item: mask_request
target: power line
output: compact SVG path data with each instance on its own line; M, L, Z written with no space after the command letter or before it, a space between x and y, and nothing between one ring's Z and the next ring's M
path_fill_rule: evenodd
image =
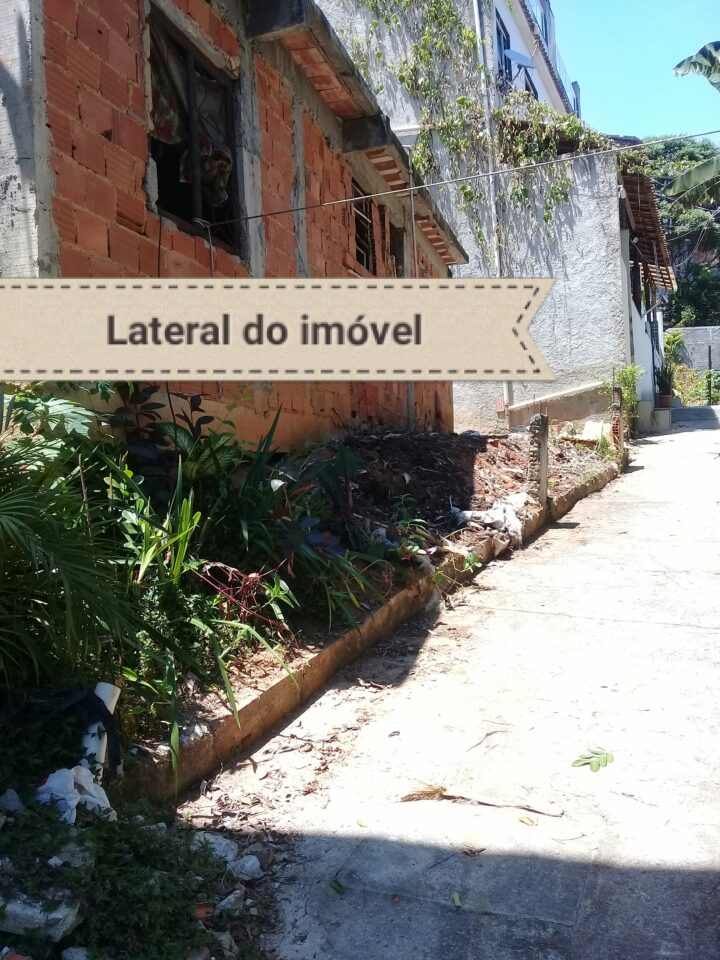
M528 173L541 169L586 159L617 155L624 152L641 150L647 147L691 139L699 139L720 134L720 129L701 133L677 136L585 153L559 157L546 161L487 172L466 175L398 189L366 194L256 214L215 222L208 225L208 229L238 223L246 223L255 220L292 214L341 205L354 204L359 200L378 199L390 196L397 197L439 187L477 181L517 173Z

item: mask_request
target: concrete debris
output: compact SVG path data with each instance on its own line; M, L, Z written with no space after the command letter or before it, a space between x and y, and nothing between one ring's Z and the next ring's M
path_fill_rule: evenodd
M522 542L522 523L517 513L527 504L528 498L527 493L519 492L510 495L498 501L488 510L461 510L453 506L452 511L457 520L464 525L477 524L508 533L514 546L520 546Z
M80 900L64 900L48 911L45 903L29 899L22 894L17 897L4 902L0 897L0 930L20 935L33 934L43 936L57 943L80 924Z
M224 960L231 960L238 957L240 953L238 946L229 932L223 932L211 931L212 936L218 941L222 948L223 952Z
M16 791L12 789L7 789L0 797L0 810L7 814L22 813L27 810Z
M249 881L261 879L264 875L262 867L258 858L253 855L248 855L230 863L229 867L231 872L237 879Z
M111 806L104 790L95 780L92 773L88 768L78 765L71 769L60 769L51 774L37 790L36 796L39 803L55 803L63 821L74 825L76 818L77 806L81 804L93 812L110 820L117 820L117 815Z
M218 904L216 912L219 914L232 912L240 910L244 904L246 892L244 887L241 886L230 894Z
M206 843L215 855L229 864L238 860L239 852L239 847L236 842L220 834L206 832L202 831L197 833L193 840L192 845L194 849L200 849Z
M89 954L87 949L83 947L71 947L64 950L61 955L61 960L89 960Z

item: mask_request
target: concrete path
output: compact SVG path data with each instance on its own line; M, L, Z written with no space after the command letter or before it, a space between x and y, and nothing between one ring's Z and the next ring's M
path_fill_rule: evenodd
M260 811L271 834L297 837L277 875L280 915L270 943L281 960L653 960L718 960L720 954L720 434L717 411L678 415L672 435L642 441L627 476L587 501L509 562L494 563L434 621L407 626L344 674L323 695L247 761L223 773L216 786ZM570 764L593 746L613 751L615 762L597 773ZM458 799L400 799L424 790L423 784L441 786Z

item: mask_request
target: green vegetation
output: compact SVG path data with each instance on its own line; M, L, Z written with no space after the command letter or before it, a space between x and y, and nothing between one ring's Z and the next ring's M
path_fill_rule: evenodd
M655 370L655 375L658 393L661 396L672 396L675 379L675 365L670 359L666 357L661 365Z
M613 389L616 385L622 389L622 406L626 419L631 422L637 420L638 414L637 386L644 371L637 365L633 364L622 367L614 373L614 380L605 382L602 387L603 393L611 404L613 397Z
M6 687L67 683L93 685L96 680L124 681L123 717L127 733L139 728L166 729L175 755L179 742L179 703L188 670L204 684L220 684L234 710L232 683L236 665L252 650L262 647L282 663L305 619L324 615L329 626L338 617L350 624L393 575L388 561L353 518L351 478L358 465L343 447L329 460L298 462L280 458L271 445L278 418L254 449L237 441L227 426L204 412L200 396L183 399L158 394L157 386L120 386L124 402L110 414L99 415L83 404L53 395L47 387L24 388L0 397L0 684ZM171 423L159 420L163 400L170 405Z

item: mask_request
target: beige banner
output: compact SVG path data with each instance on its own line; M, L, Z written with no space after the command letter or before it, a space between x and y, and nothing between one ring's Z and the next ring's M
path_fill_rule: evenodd
M5 379L115 379L134 378L246 380L503 380L548 381L555 378L529 335L529 325L554 283L550 279L514 280L441 280L433 281L297 280L206 281L184 280L7 280L0 283L0 375Z

